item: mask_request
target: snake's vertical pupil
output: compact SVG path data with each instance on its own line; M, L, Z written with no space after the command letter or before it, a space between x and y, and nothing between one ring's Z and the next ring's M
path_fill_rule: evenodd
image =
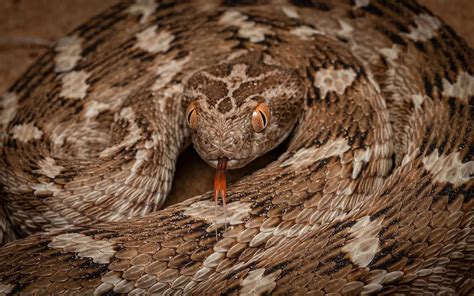
M259 103L252 114L251 123L252 123L252 127L254 131L258 133L263 131L267 126L269 122L271 117L270 110L267 104L265 103Z
M261 111L259 111L260 114L262 119L263 127L265 128L267 124L267 121L265 116L263 112Z
M193 104L192 102L188 107L186 112L187 116L187 122L190 128L195 129L197 126L197 113L194 102Z
M188 124L192 125L191 124L191 117L194 111L194 109L192 110L188 113L188 117L187 118Z

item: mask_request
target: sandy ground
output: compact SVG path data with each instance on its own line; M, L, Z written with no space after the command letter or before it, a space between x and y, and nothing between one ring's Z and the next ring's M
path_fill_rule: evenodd
M0 0L0 93L4 92L27 68L42 53L59 38L102 10L119 1L113 0ZM206 191L212 189L214 170L207 166L192 149L187 149L178 160L176 176L172 189L171 195L166 204L168 205ZM420 2L439 16L474 47L474 0L421 0ZM229 182L235 181L250 171L254 171L277 157L278 153L274 153L252 164L249 168L229 173Z

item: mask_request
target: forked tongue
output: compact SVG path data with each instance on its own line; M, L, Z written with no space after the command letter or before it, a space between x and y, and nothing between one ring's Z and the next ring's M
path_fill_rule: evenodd
M218 209L217 211L218 205L218 199L221 197L224 211L224 227L226 231L227 216L226 209L226 167L228 159L224 157L218 159L217 169L214 181L214 188L215 210L215 215L216 237L217 240L217 231Z

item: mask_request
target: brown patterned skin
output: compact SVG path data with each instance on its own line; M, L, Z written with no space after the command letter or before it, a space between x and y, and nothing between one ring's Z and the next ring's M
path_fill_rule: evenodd
M2 188L1 226L11 238L50 229L54 232L32 235L0 247L0 293L133 294L303 294L423 293L473 294L474 236L472 232L474 172L472 118L474 87L474 52L452 30L421 7L409 1L293 1L240 6L236 1L187 3L141 1L121 3L77 29L41 59L5 95L2 102L2 137L0 173ZM152 214L168 191L177 155L191 139L185 123L183 93L187 81L195 72L240 58L250 52L258 52L262 63L297 73L306 88L303 105L287 150L278 160L228 188L228 225L225 231L222 212L215 223L212 194L205 194Z
M302 109L304 97L304 87L303 80L295 73L279 67L264 64L261 60L246 56L229 64L223 64L200 71L193 75L186 84L183 96L185 105L194 104L196 113L196 126L193 130L192 140L194 147L201 157L213 167L217 167L217 159L224 157L228 157L227 168L232 169L242 167L279 145L291 132ZM259 103L267 103L271 111L271 119L265 129L260 132L255 132L251 124L252 114Z

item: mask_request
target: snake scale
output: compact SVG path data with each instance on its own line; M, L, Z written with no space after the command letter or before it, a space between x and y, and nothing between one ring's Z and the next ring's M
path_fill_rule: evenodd
M74 30L38 59L2 98L0 178L1 188L0 227L4 246L0 248L0 294L134 295L275 294L378 294L385 293L472 294L474 290L473 176L474 172L473 145L474 52L452 29L424 8L411 1L354 0L222 1L136 1L123 1ZM288 136L285 152L275 161L228 187L226 228L222 208L216 213L211 191L159 211L170 188L177 156L191 141L204 159L214 166L216 157L228 156L230 166L241 166L279 144Z

